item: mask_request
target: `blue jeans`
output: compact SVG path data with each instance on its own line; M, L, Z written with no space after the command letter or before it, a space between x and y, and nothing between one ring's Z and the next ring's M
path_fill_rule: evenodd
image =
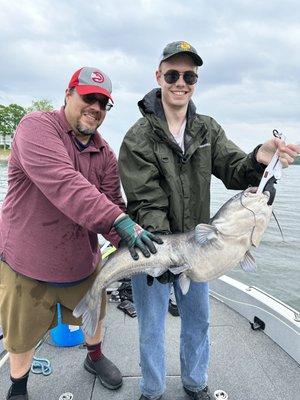
M165 362L165 320L168 309L171 284L161 284L155 279L152 286L148 287L145 273L132 277L133 297L138 316L140 348L140 364L142 375L140 386L143 395L154 400L158 398L165 390L166 367ZM177 279L173 285L181 320L180 349L181 378L184 387L193 391L198 391L206 387L209 356L209 293L208 284L192 282L186 296L182 293Z

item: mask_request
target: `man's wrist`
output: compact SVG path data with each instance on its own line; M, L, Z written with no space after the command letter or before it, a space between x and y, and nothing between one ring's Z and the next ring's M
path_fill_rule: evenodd
M118 223L125 218L129 217L128 216L127 214L123 213L121 213L115 220L113 223L113 227L114 226Z
M257 160L257 154L259 150L262 145L263 144L259 144L253 151L251 155L252 162L255 168L255 169L258 173L262 173L264 170L266 166L262 163Z

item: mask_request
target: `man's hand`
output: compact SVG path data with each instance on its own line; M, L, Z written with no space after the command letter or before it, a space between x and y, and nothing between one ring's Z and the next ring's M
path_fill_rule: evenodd
M287 167L294 162L295 158L300 152L300 145L294 144L290 144L286 145L284 141L278 138L274 138L266 142L261 146L257 152L256 157L257 161L263 164L268 165L276 151L278 150L278 154L283 168Z
M164 243L161 238L145 230L139 225L132 220L128 215L122 214L124 215L119 216L114 223L114 227L117 232L121 238L126 244L133 259L136 260L139 258L136 248L139 248L145 257L150 257L150 252L154 255L157 251L155 246L153 242L160 244Z

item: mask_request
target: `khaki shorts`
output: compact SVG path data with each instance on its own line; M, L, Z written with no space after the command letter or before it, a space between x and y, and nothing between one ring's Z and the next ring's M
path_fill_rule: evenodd
M99 266L92 275L82 282L77 285L69 287L55 287L45 283L39 282L15 272L4 262L0 260L0 325L2 326L4 338L4 346L7 351L14 353L23 353L34 348L47 332L51 328L57 325L57 303L61 303L61 312L63 322L71 325L81 325L81 318L75 318L72 314L73 310L88 290L92 285L99 269ZM106 310L106 293L104 290L102 299L101 308L100 321L105 318Z

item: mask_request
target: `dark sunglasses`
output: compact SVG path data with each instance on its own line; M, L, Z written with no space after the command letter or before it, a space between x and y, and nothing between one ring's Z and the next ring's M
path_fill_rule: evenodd
M193 85L197 82L198 76L195 72L191 71L180 72L176 70L168 70L167 72L163 74L165 82L169 84L173 84L173 83L177 82L181 74L183 77L184 82L189 85Z
M101 97L103 96L98 96L97 94L91 93L92 94L81 95L82 100L86 103L89 104L93 104L96 102L98 102L102 110L109 111L113 106L114 105L110 103L109 104L108 99Z

